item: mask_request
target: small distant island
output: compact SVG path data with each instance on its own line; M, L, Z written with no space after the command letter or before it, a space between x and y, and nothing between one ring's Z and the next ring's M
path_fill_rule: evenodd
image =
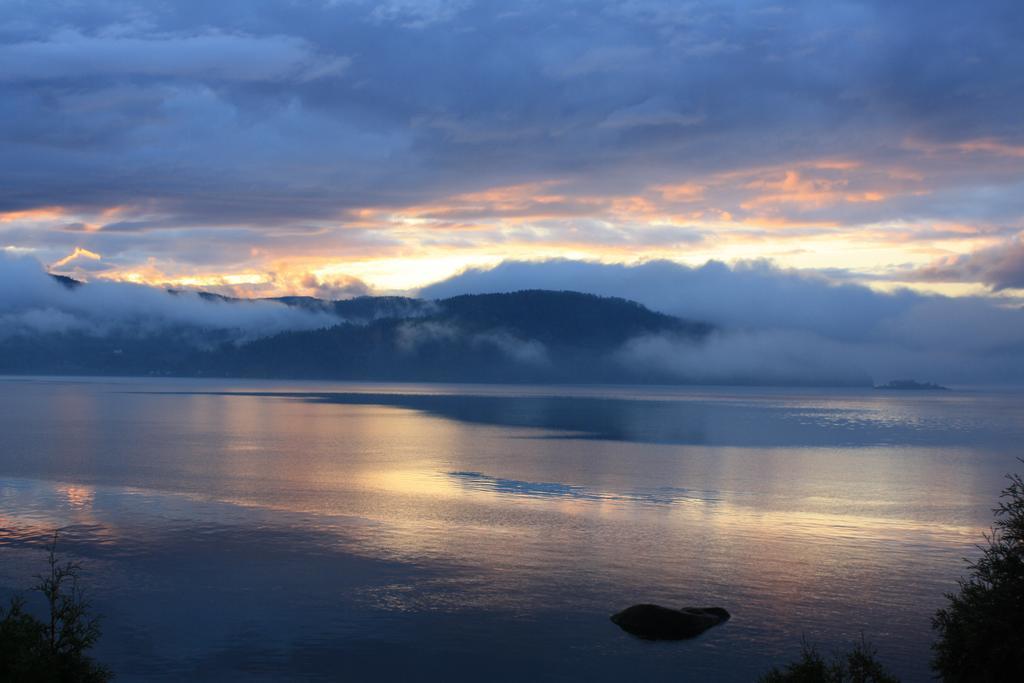
M902 379L898 380L892 380L885 384L875 386L875 389L890 390L932 391L949 391L948 387L929 382L921 382L911 379Z

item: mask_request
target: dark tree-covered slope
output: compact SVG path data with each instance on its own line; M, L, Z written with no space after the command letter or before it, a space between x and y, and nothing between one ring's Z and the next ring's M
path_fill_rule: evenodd
M103 331L0 334L0 373L154 375L375 380L581 382L648 381L669 382L681 379L633 370L617 355L629 340L646 335L671 335L700 341L712 327L657 313L628 300L577 293L534 290L503 294L469 295L434 301L397 297L361 297L340 301L325 301L308 297L284 297L275 300L290 306L333 315L338 324L320 329L287 332L266 336L216 331L178 324L133 326L130 321ZM203 297L221 306L248 305L243 301L212 294ZM72 288L89 286L62 282Z

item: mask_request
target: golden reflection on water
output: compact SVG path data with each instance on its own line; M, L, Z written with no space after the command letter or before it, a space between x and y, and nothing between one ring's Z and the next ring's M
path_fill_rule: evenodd
M277 514L300 533L316 532L322 545L363 555L453 570L429 586L400 584L373 594L388 609L452 608L453 592L460 606L521 609L532 601L598 603L612 594L665 602L741 599L764 615L777 616L827 603L836 609L879 595L912 609L911 600L942 596L936 582L955 579L960 560L984 530L972 512L991 486L984 471L961 464L977 456L968 450L878 446L793 448L683 445L583 439L550 430L465 422L396 406L323 404L295 398L214 395L114 396L112 407L78 391L59 392L52 405L59 431L36 447L44 457L50 451L61 469L100 478L93 465L114 462L110 495L133 497L140 510L163 497L195 502L224 501L263 519ZM96 509L97 487L91 483L56 484L59 507L1 518L5 536L62 524L78 524L106 544L124 540L126 520ZM839 410L822 419L840 430L897 419L879 414L892 399L827 400L780 398L775 403L818 403L815 410ZM937 418L928 405L894 403L890 408L905 422L928 424ZM892 592L912 580L919 597L900 597ZM113 416L120 420L116 437L103 433ZM748 404L755 399L741 397L728 400Z
M543 430L517 429L513 440L505 429L463 424L401 408L367 405L323 405L300 400L253 397L189 396L191 421L214 427L221 440L211 457L191 464L230 484L215 497L269 509L362 516L384 525L360 540L391 556L419 559L439 556L484 567L556 545L580 551L587 538L573 519L595 520L640 559L657 554L621 531L627 526L662 550L681 545L680 538L697 538L707 549L726 554L740 551L736 538L762 553L783 544L790 559L805 558L809 564L834 563L861 544L963 544L979 536L978 526L917 520L909 517L849 512L850 507L865 506L876 512L890 512L891 501L908 493L900 489L908 480L908 464L888 455L871 458L871 479L878 485L867 499L839 495L825 483L819 489L802 483L805 473L820 467L828 454L808 449L780 454L758 449L716 448L714 457L700 458L704 487L719 490L720 500L680 499L664 505L629 499L613 488L623 473L613 471L615 451L661 451L666 479L686 482L694 476L689 470L693 449L631 444L533 439L551 434ZM554 451L577 451L589 456L588 498L571 495L527 495L469 487L448 473L478 467L508 470L508 458L531 465L533 482L571 481L582 469ZM779 509L765 508L762 499L746 502L741 491L732 491L721 484L749 482L756 475L758 485ZM912 476L930 479L923 488L948 484L948 473L915 467ZM836 471L849 477L857 462Z
M67 505L77 511L86 511L91 510L95 499L95 491L94 487L81 485L57 485L56 490L65 497Z

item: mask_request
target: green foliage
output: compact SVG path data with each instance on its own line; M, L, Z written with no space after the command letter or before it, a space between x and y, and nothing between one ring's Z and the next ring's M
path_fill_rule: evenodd
M59 562L56 555L56 533L48 555L49 573L37 577L38 581L34 588L45 597L48 608L47 621L41 621L25 611L23 599L13 598L7 610L0 606L0 680L30 683L100 683L112 679L112 674L85 654L99 638L100 631L97 619L89 616L89 605L78 583L81 566L73 562Z
M982 557L969 565L970 575L959 580L959 593L947 595L949 604L934 615L933 626L938 634L932 666L944 681L1024 681L1024 482L1019 474L1008 475L1010 484L1001 494L1000 504L994 510L996 518L992 532L986 536L987 547L982 547Z
M898 679L888 673L875 656L874 647L862 640L843 656L835 655L830 660L826 660L813 645L803 642L800 660L787 664L784 669L773 668L761 679L761 683L897 683Z
M45 624L24 611L23 601L19 598L13 598L7 610L0 606L0 680L21 681L40 681L47 680L39 664L48 660L48 651Z

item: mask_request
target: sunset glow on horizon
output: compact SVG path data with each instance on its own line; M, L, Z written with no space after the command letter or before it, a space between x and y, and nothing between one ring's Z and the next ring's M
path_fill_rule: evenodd
M925 174L872 169L853 161L823 161L724 173L695 181L655 184L633 195L581 195L568 180L496 187L447 197L421 205L346 210L335 220L297 227L224 226L217 229L184 226L141 231L149 244L166 239L159 251L199 232L214 242L213 263L115 246L124 236L118 224L96 222L115 211L122 220L162 222L174 219L121 207L86 214L58 207L0 215L0 223L27 236L45 232L58 237L51 246L5 245L9 250L38 255L53 271L86 280L103 279L177 288L205 289L244 296L316 294L327 287L359 284L351 292L410 292L473 267L491 267L505 259L534 260L565 258L614 263L670 260L693 266L713 259L729 263L766 259L781 267L811 271L848 270L850 279L882 290L903 287L952 294L985 294L989 283L958 278L922 278L923 271L1007 242L1006 230L987 223L900 218L895 204L935 199ZM870 206L870 220L850 222L849 214L861 211ZM944 151L947 163L977 151ZM263 243L244 250L246 235Z
M153 6L124 19L112 4L84 16L49 16L0 38L6 99L4 195L0 199L0 249L34 257L54 272L85 280L114 280L255 297L288 294L343 297L364 293L409 293L470 268L492 267L505 260L575 259L620 265L665 259L692 266L712 260L733 264L753 260L886 291L902 287L947 294L1020 297L1024 283L1024 132L1019 124L1021 58L1011 26L996 9L942 4L929 10L929 29L911 30L920 16L906 8L866 2L810 9L749 2L737 7L686 7L648 0L636 3L587 3L588 23L580 25L573 2L525 6L506 13L463 2L311 3L279 8L275 21L255 12Z

